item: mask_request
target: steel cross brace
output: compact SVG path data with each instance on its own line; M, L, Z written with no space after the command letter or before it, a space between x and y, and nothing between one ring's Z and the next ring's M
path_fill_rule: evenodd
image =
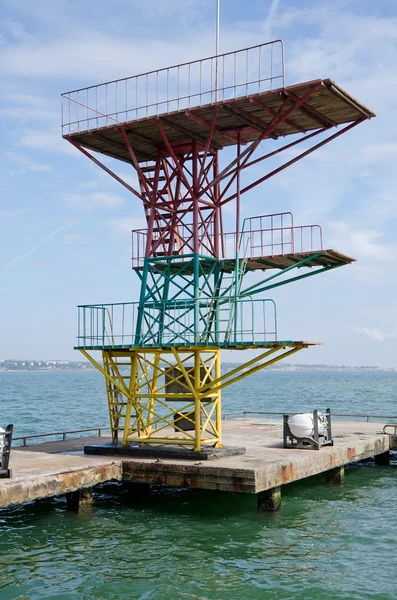
M295 268L300 264L298 263L292 267L288 267L287 269L283 270L269 278L262 281L247 289L242 291L240 295L241 298L248 297L259 293L265 291L290 283L328 271L332 270L341 266L345 263L329 266L325 266L310 272L301 275L286 279L282 281L268 285L262 285L271 279L281 276L288 270Z

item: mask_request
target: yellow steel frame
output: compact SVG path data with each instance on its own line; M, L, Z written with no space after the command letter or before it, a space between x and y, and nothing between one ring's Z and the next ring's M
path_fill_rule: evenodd
M122 444L127 445L132 442L189 446L195 451L201 451L203 446L222 447L221 426L221 389L275 363L308 346L303 343L291 343L287 345L275 344L254 358L221 375L220 347L162 348L144 349L106 350L102 351L103 367L84 349L79 350L105 377L113 442L117 441L122 433Z

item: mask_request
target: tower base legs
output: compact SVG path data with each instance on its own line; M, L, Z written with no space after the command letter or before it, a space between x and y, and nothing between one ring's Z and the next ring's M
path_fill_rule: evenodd
M276 343L261 348L262 353L221 375L221 364L220 347L185 347L107 349L102 351L103 366L84 349L79 350L105 377L113 444L120 443L124 447L135 444L184 446L198 453L207 448L222 448L222 435L221 390L226 387L287 357L306 347L304 342Z

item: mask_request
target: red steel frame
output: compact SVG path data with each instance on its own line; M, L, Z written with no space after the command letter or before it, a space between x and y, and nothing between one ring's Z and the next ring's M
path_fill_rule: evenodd
M220 245L222 250L222 258L227 259L235 258L235 254L231 250L236 248L236 241L239 237L240 259L253 259L266 256L283 256L298 253L324 251L322 228L319 224L303 225L294 225L292 213L276 213L248 218L244 220L243 228L238 236L235 231L225 232L221 235ZM146 227L141 229L132 230L132 266L138 268L143 266L146 254L148 231ZM185 225L179 228L179 235L185 240ZM286 225L283 221L287 216L291 222ZM211 255L207 251L203 255Z
M148 224L146 256L202 253L219 259L224 253L222 207L231 201L236 200L236 251L240 228L240 196L362 122L365 118L356 120L275 169L271 170L248 185L241 189L240 178L242 171L302 142L307 142L330 129L335 124L305 103L321 86L323 82L316 82L305 95L299 98L286 89L280 92L285 98L277 111L271 110L254 97L250 101L262 107L265 112L272 115L271 121L267 124L236 106L233 101L221 102L222 107L240 116L243 127L225 133L236 141L236 157L219 173L218 148L212 140L213 135L217 128L218 106L214 105L211 121L206 121L189 109L184 113L191 119L207 126L207 136L186 132L186 141L171 143L165 129L169 128L178 130L178 125L160 116L154 121L164 146L158 150L156 160L143 166L138 162L125 125L116 128L121 134L139 181L139 190L132 187L78 143L71 137L67 137L68 141L120 183L143 202ZM319 122L318 129L258 158L252 158L262 141L275 135L279 126L284 122L292 124L293 114L300 107ZM247 143L244 139L244 131L260 130L260 135L255 141ZM184 236L178 232L183 225Z

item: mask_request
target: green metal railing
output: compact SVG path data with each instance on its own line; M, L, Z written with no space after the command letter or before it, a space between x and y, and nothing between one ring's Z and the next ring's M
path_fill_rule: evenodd
M267 299L238 299L233 301L235 316L230 321L230 298L218 299L215 320L213 316L214 308L212 299L198 300L182 300L162 302L146 302L143 306L136 302L78 306L78 325L77 348L90 349L95 348L99 349L115 347L140 347L208 345L229 346L238 344L247 345L257 345L277 341L276 309L274 301ZM141 310L140 318L141 330L137 330L138 317ZM211 318L211 328L207 324Z

